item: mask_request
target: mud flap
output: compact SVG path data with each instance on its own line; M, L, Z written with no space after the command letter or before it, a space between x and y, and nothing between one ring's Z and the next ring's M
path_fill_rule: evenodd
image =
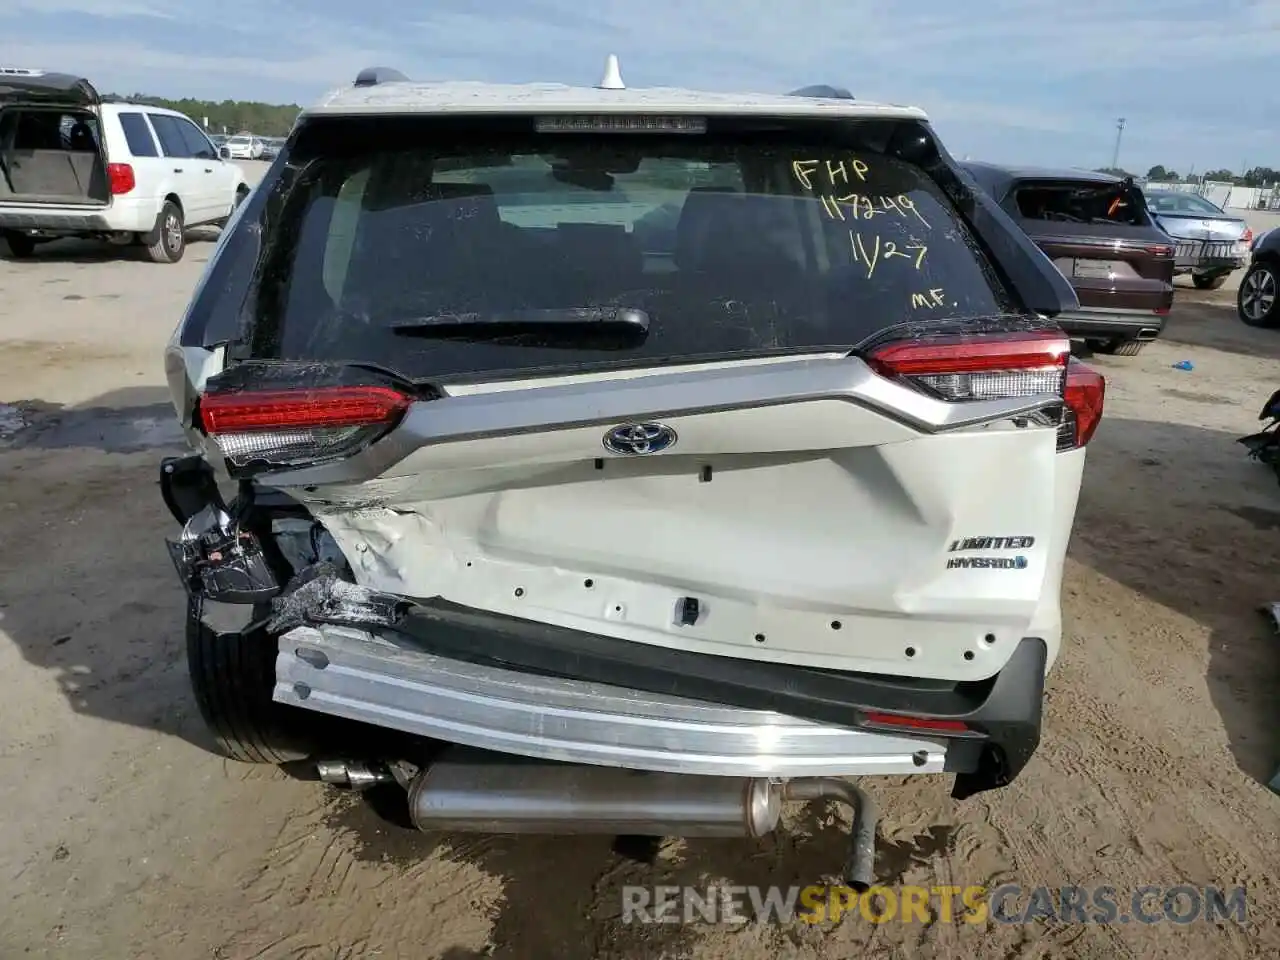
M163 209L163 203L161 208L157 213L153 226L149 231L138 234L143 245L152 246L159 242L161 238Z

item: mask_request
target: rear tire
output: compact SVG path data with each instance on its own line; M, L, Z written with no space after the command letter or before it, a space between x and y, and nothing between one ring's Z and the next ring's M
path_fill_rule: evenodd
M149 259L157 263L175 263L181 260L185 251L185 225L181 209L171 201L166 201L158 218L156 231L157 235L156 241L147 246Z
M17 260L30 259L34 254L37 241L29 236L18 233L7 233L5 238L11 258Z
M189 608L187 618L187 653L189 676L199 711L221 750L228 757L243 762L276 764L306 759L311 752L300 730L301 720L294 708L272 701L278 640L261 625L242 633L216 633ZM269 607L254 607L253 621L259 624Z
M1238 315L1244 324L1261 328L1272 328L1280 325L1280 266L1272 260L1253 262L1241 282L1237 298Z
M1117 356L1135 356L1140 353L1148 341L1117 338L1108 341L1102 342L1095 348L1097 352Z
M1225 284L1226 278L1226 274L1220 274L1212 276L1193 275L1192 279L1194 287L1201 290L1216 290L1221 288Z

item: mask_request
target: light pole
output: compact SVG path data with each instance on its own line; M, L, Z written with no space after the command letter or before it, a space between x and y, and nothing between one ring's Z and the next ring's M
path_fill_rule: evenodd
M1119 160L1122 135L1126 123L1126 119L1122 117L1117 119L1116 123L1117 127L1117 134L1113 153L1113 157L1111 166L1113 170L1119 169Z

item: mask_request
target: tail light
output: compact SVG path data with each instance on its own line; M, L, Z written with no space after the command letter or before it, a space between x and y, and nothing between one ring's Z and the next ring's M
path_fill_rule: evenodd
M862 715L862 722L864 726L891 728L919 733L967 734L973 732L965 722L940 718L921 717L879 712L869 712Z
M1070 350L1070 340L1059 332L1038 332L1026 334L997 334L949 337L892 343L875 350L868 359L870 366L883 376L910 381L952 401L986 400L1051 394L1061 396Z
M1095 371L1070 357L1070 339L1059 332L1039 331L1033 333L943 337L933 339L890 343L872 351L866 362L880 375L913 384L949 401L958 402L1041 396L1062 397L1062 419L1047 421L1059 424L1058 450L1076 449L1087 444L1097 428L1103 409L1105 380Z
M1175 256L1175 247L1168 245L1156 245L1146 247L1146 252L1156 257L1163 258L1171 258Z
M198 421L205 434L215 439L231 467L244 471L253 467L282 468L316 464L346 457L371 443L397 423L409 405L410 398L394 388L378 386L339 386L319 388L232 392L204 395L198 405Z
M1253 230L1247 226L1239 242L1246 244L1251 244L1254 238Z
M1084 447L1094 435L1103 415L1105 396L1105 380L1102 375L1085 364L1073 359L1068 366L1064 395L1064 416L1059 428L1058 447L1060 451Z
M120 163L108 163L107 170L110 192L114 196L129 194L136 186L136 178L134 170L130 164Z

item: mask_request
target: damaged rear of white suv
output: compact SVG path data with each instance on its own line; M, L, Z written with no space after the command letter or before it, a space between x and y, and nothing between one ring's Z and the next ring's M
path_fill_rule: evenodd
M176 409L197 452L162 464L164 499L184 529L169 547L190 597L188 651L197 702L228 755L245 761L315 760L329 781L400 780L422 830L757 836L775 827L783 800L834 797L856 807L849 881L870 884L875 808L849 777L954 772L957 798L1009 784L1039 745L1044 677L1060 646L1060 581L1088 444L1102 414L1103 380L1075 360L1051 317L1076 305L1070 285L944 151L921 111L849 100L531 85L419 84L376 70L305 113L260 187L236 213L166 354ZM431 750L389 755L372 734L339 744L327 735L340 720L383 728ZM242 612L230 629L213 625L229 609Z

